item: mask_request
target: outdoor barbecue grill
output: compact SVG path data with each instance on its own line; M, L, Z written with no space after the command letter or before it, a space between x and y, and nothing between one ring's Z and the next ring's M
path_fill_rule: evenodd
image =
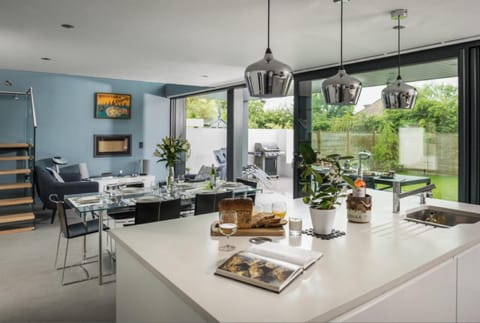
M278 178L278 157L284 152L281 152L279 146L275 143L255 143L254 148L254 164L258 167L266 172L270 177L274 177Z

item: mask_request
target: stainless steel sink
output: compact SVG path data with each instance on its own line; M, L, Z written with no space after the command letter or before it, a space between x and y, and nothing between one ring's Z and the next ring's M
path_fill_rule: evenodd
M468 224L475 223L480 221L480 214L472 212L464 211L433 206L426 205L421 207L406 211L406 216L405 220L414 222L421 223L438 227L447 228L454 226L458 224Z

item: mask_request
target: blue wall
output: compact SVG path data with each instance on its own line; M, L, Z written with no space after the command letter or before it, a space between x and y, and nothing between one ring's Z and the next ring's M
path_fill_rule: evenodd
M91 175L97 175L109 171L117 174L121 169L126 174L134 172L138 172L139 160L151 155L154 147L139 148L139 142L153 142L144 137L149 135L159 138L169 134L169 104L167 99L153 101L156 106L150 106L149 110L156 110L155 116L156 120L149 120L156 128L145 130L144 122L145 97L155 96L160 98L164 96L164 84L156 83L76 76L57 74L4 70L0 70L0 91L24 91L33 86L38 126L36 134L36 160L58 156L63 156L72 164L86 161ZM94 119L94 96L95 92L105 92L124 93L132 95L132 101L131 120ZM132 134L132 156L126 157L113 157L93 158L93 138L93 134ZM12 140L7 136L24 127L25 120L18 117L13 110L8 110L11 105L3 99L0 104L5 106L0 111L0 142L8 142ZM5 80L13 81L13 86L7 87L3 84Z

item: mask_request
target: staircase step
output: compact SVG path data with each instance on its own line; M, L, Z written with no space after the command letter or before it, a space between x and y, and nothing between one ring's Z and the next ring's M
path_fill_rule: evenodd
M12 184L0 184L0 190L21 189L26 188L30 188L32 187L32 183L14 183Z
M4 175L21 174L30 174L31 172L31 170L29 169L13 169L11 170L0 170L0 175Z
M31 204L33 203L33 199L30 197L23 197L19 198L3 199L0 199L0 206L7 206L18 205Z
M28 226L30 227L13 228L13 229L0 230L0 234L14 233L25 232L32 231L36 229L32 226Z
M26 212L28 213L21 213L8 215L0 216L0 224L12 223L16 222L29 221L34 221L35 217L34 213L30 212Z
M31 158L28 156L9 156L5 157L0 157L0 161L7 161L24 160L28 160Z
M0 145L0 149L7 149L24 148L28 148L29 146L29 144L27 143L3 143L1 144Z

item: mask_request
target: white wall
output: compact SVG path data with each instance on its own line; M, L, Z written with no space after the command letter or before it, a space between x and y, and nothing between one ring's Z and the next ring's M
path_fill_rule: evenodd
M213 151L221 148L226 147L226 128L187 128L186 132L186 136L191 145L191 155L187 162L187 167L189 167L191 173L197 173L202 165L210 166L212 163L218 165L214 157ZM253 153L255 142L272 142L276 143L284 154L279 157L278 170L280 176L292 177L293 147L293 129L248 129L248 151ZM253 155L249 155L248 164L254 164L254 160ZM243 140L243 138L236 138L236 140Z
M197 173L202 165L211 166L213 162L218 167L213 151L222 148L226 148L226 128L186 128L186 139L191 143L191 155L186 164L186 167L190 168L190 173Z
M422 169L437 169L437 162L435 154L431 154L427 155L429 151L426 151L425 140L426 133L424 128L413 128L409 127L407 128L399 128L399 156L400 162L405 168Z
M144 142L143 154L143 158L149 160L149 174L156 175L156 182L165 180L167 174L165 166L165 162L157 163L158 158L153 156L156 146L156 144L160 143L162 138L169 135L170 105L170 99L148 94L144 94L144 118L143 122L144 126L143 131Z

